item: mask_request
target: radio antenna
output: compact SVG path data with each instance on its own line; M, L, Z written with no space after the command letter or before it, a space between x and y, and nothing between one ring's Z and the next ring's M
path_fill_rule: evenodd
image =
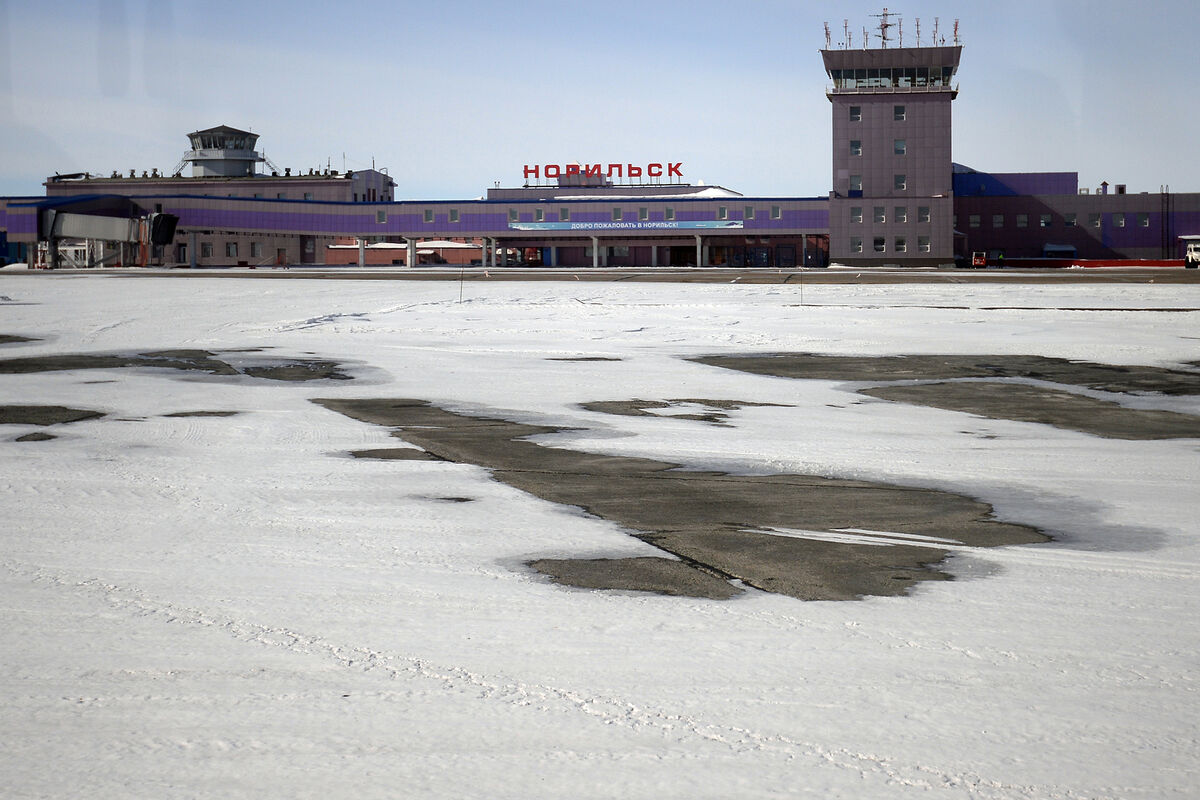
M880 31L879 36L882 44L882 48L887 49L891 41L890 34L890 28L894 27L895 23L891 22L890 19L894 12L890 12L888 8L884 7L881 14L875 15L870 15L880 19L879 28Z

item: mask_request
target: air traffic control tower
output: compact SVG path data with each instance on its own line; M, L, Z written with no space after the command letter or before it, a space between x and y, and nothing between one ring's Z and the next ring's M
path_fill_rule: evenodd
M958 93L953 83L961 52L956 33L954 46L891 47L886 13L880 28L881 47L854 49L847 43L836 49L828 45L821 52L832 85L826 93L832 105L832 191L830 197L830 256L832 261L854 266L934 266L954 263L954 249L951 141L951 103Z
M266 161L264 156L255 150L258 138L257 134L222 125L188 134L192 149L186 152L174 171L177 175L185 163L192 162L192 177L254 177L256 164Z

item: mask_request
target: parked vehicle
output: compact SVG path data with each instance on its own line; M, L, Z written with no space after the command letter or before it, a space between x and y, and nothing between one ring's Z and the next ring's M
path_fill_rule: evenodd
M1200 267L1200 242L1193 241L1188 243L1185 256L1185 268L1194 269Z

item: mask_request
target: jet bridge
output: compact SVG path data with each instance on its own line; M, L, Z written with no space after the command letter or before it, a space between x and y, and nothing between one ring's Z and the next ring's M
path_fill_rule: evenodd
M61 265L59 243L64 240L96 241L136 245L131 262L121 260L128 265L146 266L149 262L150 246L171 244L179 218L174 215L158 212L147 213L143 208L126 197L110 196L98 196L84 199L75 198L67 202L47 204L38 210L38 240L47 242L47 267L54 270Z

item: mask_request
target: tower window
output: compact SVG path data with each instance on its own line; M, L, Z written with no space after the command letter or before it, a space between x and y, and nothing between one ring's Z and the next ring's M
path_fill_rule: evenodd
M906 237L896 237L894 241L894 252L899 253L906 253L907 251Z
M850 156L862 156L862 145L861 140L850 140Z
M862 191L862 175L851 175L849 179L849 187L850 191Z
M851 207L850 212L850 223L863 223L863 207Z
M896 105L894 108L894 121L906 121L906 107L902 105Z
M849 106L849 120L852 122L857 122L862 120L862 111L861 106Z
M882 253L886 252L886 241L885 237L874 237L873 246L874 252L878 253Z
M863 253L863 241L861 237L850 237L850 252L855 253Z
M931 221L930 207L926 206L918 206L917 221L926 223Z
M927 253L931 251L931 241L929 236L925 235L918 235L918 251L920 252Z
M886 222L886 213L884 207L873 207L873 218L875 223L881 224Z
M902 191L906 190L906 175L902 174L896 174L894 177L894 189L897 191Z
M894 139L894 155L906 155L906 139Z
M907 223L907 211L906 207L900 206L894 208L893 221L899 223Z

